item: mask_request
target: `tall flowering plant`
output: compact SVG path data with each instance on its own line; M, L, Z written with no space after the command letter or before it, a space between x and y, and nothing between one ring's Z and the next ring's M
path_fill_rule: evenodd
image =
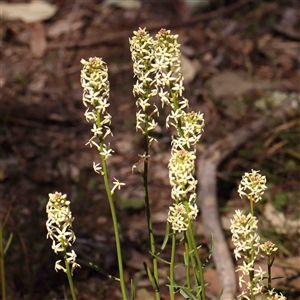
M144 140L144 153L139 155L143 163L143 170L136 170L141 174L143 182L144 192L144 197L147 220L148 232L153 271L153 277L149 267L145 264L146 271L151 279L151 283L155 291L155 296L157 300L160 299L158 271L158 262L156 256L156 248L152 222L149 198L148 181L149 160L150 156L149 152L151 144L157 140L150 133L155 130L157 123L154 117L158 115L158 107L149 100L157 94L154 77L155 69L153 65L154 59L154 53L153 40L146 30L141 29L134 32L134 36L129 40L131 55L133 62L133 71L136 82L133 87L133 95L137 98L136 103L138 110L136 114L136 130L142 133ZM133 170L137 169L137 164L134 164Z
M274 259L271 259L272 254L278 250L273 243L269 241L262 244L260 242L260 237L258 231L258 221L254 214L254 204L261 200L265 190L266 190L266 177L260 174L259 171L252 170L251 173L245 173L243 176L238 189L238 192L241 198L246 197L250 203L250 211L247 215L237 209L231 222L232 241L235 247L234 254L236 259L243 258L243 264L237 268L237 272L242 273L239 277L239 284L243 289L243 290L240 296L241 298L254 300L256 295L263 293L265 289L266 300L276 299L281 300L287 299L281 294L277 294L272 287L271 280L272 282L271 269ZM257 268L255 266L255 261L261 252L267 256L267 263L268 271L266 272L261 269L261 267ZM266 286L262 280L267 279L267 284ZM245 276L249 276L249 280L244 279Z
M169 265L169 292L171 300L179 293L186 299L206 300L206 295L203 269L205 265L201 262L193 230L193 223L196 219L199 211L196 202L197 197L196 192L197 181L195 177L196 146L200 139L204 129L203 113L190 111L188 101L183 95L184 91L180 47L177 41L178 36L165 29L161 29L153 39L145 29L139 28L129 40L132 60L134 77L136 81L133 87L133 94L136 98L136 128L144 137L144 151L139 156L144 165L140 171L135 163L133 169L138 171L143 181L149 240L152 265L144 264L145 270L155 292L155 300L162 300L159 273L159 261ZM268 300L285 300L285 296L276 293L272 287L271 267L274 260L271 255L278 249L272 242L261 244L258 229L258 221L254 214L254 204L260 200L266 188L266 178L257 171L253 171L244 175L238 190L241 197L248 197L250 204L250 213L246 214L237 209L231 222L232 240L235 247L234 254L236 259L243 258L243 265L236 270L241 273L239 283L244 289L241 295L242 298L254 300L255 296L263 292ZM87 145L97 148L101 162L93 162L94 171L103 177L107 196L110 207L115 238L119 271L119 280L123 300L135 299L135 287L131 284L131 293L127 291L123 267L123 261L117 217L113 196L116 189L120 189L125 184L114 178L111 183L107 166L107 161L114 152L107 141L107 137L112 134L110 127L112 117L108 112L110 90L107 65L101 58L92 57L87 60L82 59L81 84L83 88L83 103L86 108L85 119L92 124L91 135ZM157 125L157 119L160 108L167 109L166 127L173 130L171 146L171 157L168 164L172 203L170 203L166 224L166 237L158 252L151 217L150 196L148 188L148 174L151 146L156 140L152 134ZM70 203L63 194L57 192L49 195L49 201L46 208L48 219L47 223L48 237L52 239L52 247L55 253L62 252L64 257L64 266L59 259L55 264L55 269L67 272L73 300L76 298L72 280L73 270L80 265L76 263L76 253L70 249L75 240L75 235L72 229L73 218L70 209ZM184 258L181 264L185 266L186 281L181 285L175 281L176 263L175 256L178 244L184 242ZM260 268L256 269L254 264L255 260L262 251L268 257L268 271L264 272ZM171 250L169 261L161 259L159 255L170 238ZM249 275L250 281L246 280L244 275ZM267 278L267 285L262 282ZM156 103L159 98L160 104Z
M196 145L200 138L204 125L203 114L187 111L188 101L182 94L184 90L182 72L181 74L180 46L177 41L178 35L172 35L170 31L161 28L154 40L146 30L140 28L134 35L130 41L134 75L137 79L133 91L134 95L138 97L137 104L140 108L137 114L137 128L143 133L145 140L145 153L141 156L144 160L143 174L145 190L145 200L147 212L151 252L153 259L153 272L156 294L156 299L160 299L158 283L157 260L150 214L149 198L146 179L148 170L149 148L151 144L155 139L148 133L155 128L156 123L153 117L158 114L158 109L153 100L153 96L158 96L162 107L169 106L171 111L166 120L166 127L174 126L177 133L172 139L172 154L169 164L169 176L172 189L171 195L174 201L170 208L167 221L171 224L173 232L171 236L172 240L172 250L170 262L170 282L169 286L171 299L175 297L177 290L186 295L192 291L192 284L190 276L190 266L194 268L195 293L198 298L205 299L205 291L202 267L192 231L192 221L196 219L198 211L196 203L196 188L197 182L194 176L195 171ZM185 258L187 278L187 287L179 287L174 281L175 265L176 235L184 231L186 254Z
M93 57L87 61L83 59L81 61L83 68L81 72L81 82L83 89L83 103L87 108L85 114L86 120L93 123L93 127L91 131L93 134L88 143L90 147L95 146L99 153L101 159L101 163L93 163L94 171L103 176L107 195L109 202L114 230L120 279L119 278L123 299L127 299L127 295L123 267L122 255L119 231L113 195L116 188L120 189L120 187L125 184L114 178L113 187L110 187L109 176L106 161L112 155L113 151L110 147L110 143L106 143L106 137L113 134L109 126L111 122L111 115L106 111L109 106L109 91L108 70L105 62L101 58Z
M80 265L76 263L76 258L77 256L74 250L68 251L68 250L72 245L75 241L76 237L72 229L72 223L74 219L71 212L70 207L70 201L66 200L66 195L56 192L53 194L49 193L49 200L46 207L46 211L48 216L48 219L46 223L47 232L47 238L50 238L52 241L52 248L57 255L59 251L63 253L64 263L64 267L61 263L61 260L56 261L55 266L55 271L61 270L67 274L73 300L75 300L76 296L72 277L73 271L76 267L80 267Z
M204 121L203 114L191 111L187 111L188 105L188 101L182 94L184 90L183 81L183 76L181 70L181 60L180 45L177 41L178 35L174 35L168 30L162 29L156 34L155 49L155 59L157 72L155 78L157 87L162 105L170 106L170 113L166 119L166 127L173 126L177 132L172 138L171 158L168 165L169 169L169 178L172 189L171 196L174 201L173 205L169 208L168 221L172 227L173 232L172 237L172 247L170 265L170 291L171 299L174 299L175 290L179 291L184 295L188 295L193 290L199 299L206 299L202 264L199 257L194 237L192 226L192 221L196 219L198 213L198 209L196 203L196 191L197 181L194 176L195 172L196 148L204 128ZM174 277L175 269L175 253L176 237L179 232L184 232L185 256L185 263L187 283L186 287L176 288ZM190 269L191 265L194 277L194 289L192 285Z

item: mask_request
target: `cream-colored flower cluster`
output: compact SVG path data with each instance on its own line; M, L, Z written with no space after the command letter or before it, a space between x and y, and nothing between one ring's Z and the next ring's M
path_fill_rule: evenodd
M74 233L72 230L72 223L74 219L72 216L70 209L70 201L66 200L66 195L56 192L53 194L49 193L49 200L46 207L46 211L48 218L46 223L46 227L48 232L46 237L52 239L52 248L57 255L58 252L62 252L67 255L66 261L71 267L71 273L76 267L80 267L80 265L76 263L76 254L73 249L71 252L67 252L67 248L72 246L76 238ZM61 260L58 260L55 264L55 270L57 271L60 269L66 272L66 268L60 264Z
M184 91L183 80L181 69L181 60L180 45L177 41L179 35L172 35L170 30L162 29L156 34L155 49L155 67L157 71L155 78L157 87L161 101L163 105L165 104L171 107L174 113L188 106L188 100L182 96L182 92Z
M263 286L262 280L266 273L259 269L254 269L254 263L260 251L260 237L258 233L258 227L257 225L258 221L256 217L250 213L246 216L241 210L236 210L232 220L230 229L232 233L232 241L235 247L234 252L236 259L243 257L243 265L238 267L237 271L241 272L239 279L239 285L244 288L240 296L241 298L250 299L247 295L252 290L253 295L260 294L262 290ZM245 173L242 178L238 191L241 197L246 196L251 201L255 201L260 198L264 190L261 186L261 180L262 176L256 171L252 170L252 173ZM249 272L253 272L253 277L252 282L243 278L251 273Z
M239 278L239 286L244 288L242 292L239 296L238 298L246 299L250 300L249 296L248 296L251 290L252 290L253 295L257 295L262 293L264 287L263 280L265 278L266 272L261 269L261 266L257 269L254 268L254 261L247 263L244 261L242 266L239 266L236 271L242 272L242 274ZM254 272L253 280L252 284L249 280L249 274L250 270ZM247 276L247 280L244 279L244 276Z
M108 76L108 69L106 63L101 58L93 57L87 61L82 58L81 62L84 66L81 72L81 82L83 89L83 103L87 108L85 115L87 121L93 121L93 127L91 131L93 135L87 144L96 146L102 158L106 161L108 157L110 157L114 151L110 148L110 144L105 144L105 138L109 135L113 135L109 126L111 122L111 116L106 109L110 105L108 101L110 92ZM99 174L104 175L104 173L101 164L93 162L94 171ZM114 178L113 187L111 190L112 195L116 189L120 189L121 186L126 184L120 182Z
M109 144L105 144L104 140L108 135L112 133L109 126L111 122L111 115L105 110L109 105L109 91L108 70L104 61L100 58L96 57L92 57L87 61L82 58L81 62L84 66L81 72L81 82L83 89L83 103L87 108L85 115L87 121L93 121L93 126L92 130L93 135L87 144L96 146L100 154L106 159L112 155L113 150L111 149ZM94 163L94 170L98 173L102 173L102 169L100 165Z
M258 228L257 224L258 222L257 218L250 213L246 216L242 211L236 210L232 220L231 221L231 225L230 229L232 233L232 241L235 247L234 252L236 259L243 257L243 258L252 257L256 258L259 252L260 246L260 237L257 232Z
M194 178L193 173L195 169L194 164L196 157L195 151L178 150L173 153L170 159L168 167L169 167L169 175L170 183L172 187L172 194L171 192L172 197L175 201L177 203L181 201L181 199L188 199L192 204L195 200L194 188L197 183L196 179Z
M241 198L246 197L250 200L256 202L260 201L262 196L267 188L266 183L266 177L259 174L259 171L252 170L251 173L245 173L242 178L241 182L239 186L238 192Z
M244 290L240 296L248 299L247 294L251 289L254 295L261 293L263 287L262 280L266 273L261 268L257 269L254 269L254 262L258 255L260 248L260 236L258 235L257 218L250 213L246 216L241 210L236 210L233 220L231 220L232 241L235 247L234 252L236 260L237 259L242 257L244 259L243 264L237 268L237 271L241 272L241 276L239 276L239 283L240 287L244 287ZM253 283L250 283L248 279L245 281L244 276L248 276L251 271L255 272L254 273Z
M266 242L260 245L260 249L268 256L272 255L272 254L278 250L278 249L275 244L270 241L266 241Z
M194 220L199 212L196 203L196 189L197 181L194 177L195 170L196 150L195 146L199 140L203 131L204 125L203 114L192 112L186 112L188 105L188 100L181 95L184 90L183 83L183 78L181 70L181 59L180 46L177 41L178 35L172 35L169 30L162 29L156 34L155 49L155 63L156 73L155 77L156 85L162 106L166 105L170 107L171 111L166 120L167 127L170 125L176 128L177 134L172 140L171 158L169 162L169 173L170 183L172 187L172 197L174 204L169 208L168 221L171 223L173 230L180 232L187 230L190 221Z
M150 103L150 98L157 94L154 77L155 70L154 63L154 52L155 52L153 39L146 30L141 28L137 31L134 31L134 36L129 40L130 44L130 49L133 62L133 68L134 76L137 80L133 88L133 92L134 96L138 97L136 104L140 109L136 115L136 129L149 136L149 146L155 140L149 133L149 131L156 129L157 123L154 118L154 114L158 115L158 107L154 104Z
M267 300L287 300L287 299L281 292L280 294L275 292L273 288L271 291L268 291Z
M204 125L204 120L203 115L199 112L197 113L193 111L189 112L186 112L182 110L181 114L171 112L167 119L168 123L173 125L175 128L175 123L170 121L171 117L176 123L180 124L178 130L179 135L172 141L173 147L175 149L189 149L194 146L198 143L201 137L203 131Z
M194 165L194 161L196 158L195 151L178 150L178 151L173 152L168 166L169 168L169 173L170 183L172 187L171 197L175 201L173 206L170 207L168 216L168 220L172 225L173 230L180 232L184 231L188 228L189 224L189 220L193 220L197 217L198 211L197 206L195 202L196 198L196 188L197 182L193 175L195 169Z

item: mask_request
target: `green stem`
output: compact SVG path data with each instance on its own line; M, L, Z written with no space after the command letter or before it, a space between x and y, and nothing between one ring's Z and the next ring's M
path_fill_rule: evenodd
M249 200L250 202L250 211L252 215L253 217L254 215L254 206L253 202L255 202L251 199Z
M170 92L172 96L173 103L174 105L172 109L174 110L172 111L177 111L179 107L178 100L175 94L172 90L173 86L173 84L170 84ZM183 131L181 127L181 120L178 120L177 129L178 132L181 137L183 137L184 136Z
M78 299L76 297L75 290L73 282L72 273L70 269L70 265L67 261L67 257L66 250L64 252L64 258L66 269L66 271L67 275L70 288L72 297L73 300L74 300Z
M107 195L109 202L110 209L112 218L114 232L115 234L115 239L117 254L118 266L119 270L120 284L121 288L122 296L124 300L127 299L126 287L125 282L123 266L122 258L122 254L120 240L119 231L115 207L109 184L109 181L107 167L105 157L101 156L103 172L104 174L103 176ZM100 147L103 147L103 143L100 143Z
M0 256L1 274L1 281L2 299L5 300L6 300L6 288L5 271L4 257L3 240L3 230L2 223L0 223Z
M159 284L158 269L158 264L156 256L155 237L154 239L153 227L151 219L151 214L149 198L148 183L148 170L149 162L148 164L149 146L149 137L148 126L149 118L148 113L146 108L145 115L144 143L145 153L144 165L143 180L144 190L145 202L147 221L148 231L150 246L150 252L152 257L153 273L156 286L155 289L155 296L156 300L160 300Z
M191 289L190 266L190 257L189 253L190 253L189 245L187 241L187 240L186 236L184 240L185 246L185 263L186 273L187 287L190 291Z
M249 271L250 288L251 294L251 300L255 300L254 289L254 271L252 270L253 271Z
M173 230L172 237L172 246L171 251L170 268L170 284L169 289L171 300L174 300L175 298L174 285L175 287L174 275L175 263L175 259L176 241L176 231Z
M122 259L122 255L120 239L119 231L116 213L115 207L110 187L109 182L108 170L107 169L106 160L104 156L100 154L101 158L103 174L104 182L107 195L109 203L112 219L114 232L115 236L115 240L117 253L118 266L119 270L120 283L123 300L127 300L126 286L125 283L124 272ZM99 138L100 153L101 152L102 152L104 148L104 142L102 138ZM100 113L101 112L97 111L97 123L98 129L100 126L101 118Z
M255 300L254 289L254 270L250 271L249 272L250 287L251 295L251 300ZM254 215L254 202L252 198L249 199L250 203L250 211L253 217ZM254 267L254 255L253 246L254 242L252 242L252 252L250 256L250 261L248 261L248 263L253 262L253 269Z
M206 299L205 286L203 270L202 264L200 259L193 232L192 227L191 220L189 220L189 226L186 233L188 239L189 247L190 249L194 249L191 252L191 257L193 265L193 269L195 273L196 271L199 276L200 281L199 283L198 276L196 277L196 283L198 287L200 283L201 288L201 297L200 299L204 300Z
M269 255L267 255L268 272L268 290L271 290L272 288L271 279L272 281L271 274L271 256Z

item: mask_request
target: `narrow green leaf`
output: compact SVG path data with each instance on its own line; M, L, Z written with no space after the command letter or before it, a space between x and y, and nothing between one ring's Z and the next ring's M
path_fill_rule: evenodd
M273 257L270 263L270 267L272 267L273 263L274 263L275 257Z
M13 233L10 233L8 240L4 249L4 253L3 254L5 255L7 251L8 250L13 238Z
M272 280L280 279L284 279L286 277L280 276L276 276L278 277L272 277Z
M220 300L223 293L223 288L220 293L216 299L216 300Z
M168 222L166 224L166 229L164 239L161 247L161 251L163 251L168 241L169 237L170 230L170 226Z
M89 262L89 265L95 270L101 274L111 279L113 279L117 281L121 281L120 280L119 278L107 273L108 272L106 272L98 267L98 266L91 262Z
M151 271L145 262L143 262L143 265L144 267L150 282L154 290L156 291L158 290L158 286L156 281L151 272Z
M151 255L160 261L170 265L170 262L167 261L163 259L157 255L156 254L152 254L149 252Z
M212 233L211 235L211 243L208 255L205 261L202 265L203 268L205 268L210 261L211 259L214 247L214 241Z
M196 300L198 299L186 288L181 287L180 289L180 293L185 299L189 299Z
M133 280L131 278L131 298L130 296L131 300L133 300L135 299L135 285Z

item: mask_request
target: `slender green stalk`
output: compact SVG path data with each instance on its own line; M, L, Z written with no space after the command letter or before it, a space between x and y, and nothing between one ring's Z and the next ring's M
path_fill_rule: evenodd
M5 270L4 254L3 239L3 229L2 222L0 222L0 255L1 277L1 283L2 299L5 300L6 300L6 287Z
M186 276L187 287L190 291L192 288L191 284L190 267L190 257L189 253L190 253L189 245L187 241L187 238L184 239L185 247L185 260Z
M251 296L251 300L255 300L254 289L254 270L250 270L249 273L250 288ZM252 261L251 259L250 262ZM249 260L248 261L249 263ZM254 262L253 263L254 265Z
M156 283L155 296L157 300L161 299L160 298L159 288L158 267L158 263L155 255L156 255L155 241L153 232L153 228L151 218L149 203L148 189L147 180L147 176L148 164L145 160L144 164L144 168L145 172L143 177L144 179L144 183L145 201L146 205L147 223L149 236L150 246L150 250L152 257L153 270L154 278Z
M149 240L150 244L150 250L152 262L153 270L153 274L156 285L155 290L155 296L156 300L160 299L159 285L158 268L158 264L156 256L155 237L154 239L153 227L151 219L151 214L149 198L148 183L148 171L149 163L148 159L149 155L149 148L150 144L149 137L149 132L148 128L149 124L149 117L148 108L146 107L144 111L144 151L145 155L144 162L144 168L142 176L143 180L144 192L144 196L146 211L147 223ZM145 99L149 98L148 92L150 88L147 84L146 89Z
M75 292L75 290L73 282L72 273L70 269L70 265L67 261L67 252L65 249L64 254L64 259L65 263L66 271L67 276L70 288L72 297L73 300L77 300Z
M190 222L188 229L186 233L190 247L190 249L193 249L191 257L192 261L196 261L194 265L193 263L193 266L197 266L197 268L193 267L194 268L194 272L197 272L200 278L201 293L201 297L200 299L204 300L206 299L205 286L203 271L202 265L197 248L195 241L194 235L193 233L191 221L189 219L189 224ZM198 279L198 275L197 277L196 283L198 287L198 283L199 285Z
M275 257L272 260L272 254L276 252L278 249L275 244L270 241L266 241L266 242L260 245L260 248L265 255L266 253L267 259L267 270L268 268L267 275L268 281L267 286L268 292L270 295L273 294L272 283L272 275L271 270ZM283 300L285 299L283 295L279 297L278 293L277 295L278 299Z
M107 167L105 158L102 155L101 157L103 172L103 176L107 195L109 203L112 219L114 232L115 234L115 239L117 254L120 282L121 289L123 300L127 299L126 287L125 282L123 266L122 258L122 254L120 240L119 231L116 213L115 207L114 203L109 184L109 181ZM103 142L100 138L100 146L101 152L103 149Z
M3 241L3 230L9 217L10 213L10 208L7 213L3 223L0 220L0 275L1 283L2 299L5 300L6 300L6 287L5 268L5 262L4 257L5 259L5 254L10 245L13 236L12 233L10 235L8 239L5 247L4 248Z
M272 289L272 285L271 283L272 279L271 275L272 277L271 272L271 256L269 255L267 255L267 259L268 271L268 290L271 290Z
M194 250L192 247L190 237L187 232L189 231L187 230L184 234L185 238L186 248L186 254L189 258L191 260L191 264L192 266L195 283L196 286L200 285L199 284L198 275L196 269L196 262L194 254ZM187 278L190 282L190 271ZM191 291L191 283L189 282L189 287ZM186 264L186 268L189 268L189 266L190 265Z
M176 242L176 232L177 231L173 230L172 235L172 244L170 262L170 268L169 272L170 276L170 284L169 289L171 300L174 300L175 298L174 286L175 284L174 278L175 270L175 260Z
M254 289L254 270L250 270L249 273L250 286L251 296L251 300L255 300ZM254 202L252 197L249 198L250 206L250 211L253 217L254 215ZM249 256L248 261L248 263L253 262L253 266L254 268L254 264L255 256L254 251L251 252L253 253ZM250 248L253 248L254 244L254 242L252 242L252 247Z
M250 202L250 211L253 216L254 216L254 202L251 197Z

